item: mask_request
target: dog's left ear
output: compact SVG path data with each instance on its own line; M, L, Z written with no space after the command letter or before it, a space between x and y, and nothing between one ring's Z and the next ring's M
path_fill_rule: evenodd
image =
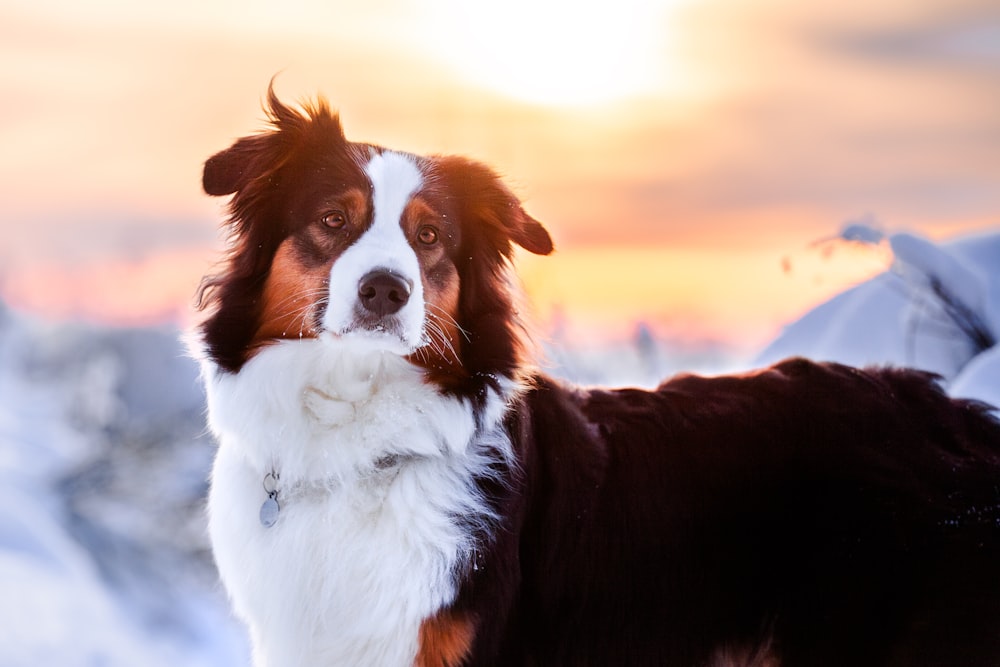
M467 220L476 232L482 232L502 255L509 257L512 251L512 242L535 254L546 255L552 252L554 248L551 237L543 225L525 212L518 198L502 182L497 174L483 164L460 157L438 158L438 168L457 194L462 210L463 219Z
M536 220L527 214L519 203L515 205L520 219L513 227L511 239L525 249L535 254L542 255L549 255L554 249L554 244L547 230Z

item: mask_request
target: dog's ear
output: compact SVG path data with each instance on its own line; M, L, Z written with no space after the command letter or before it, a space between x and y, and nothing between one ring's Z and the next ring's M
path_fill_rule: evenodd
M209 158L204 165L202 184L206 193L215 197L238 193L257 178L266 178L279 170L296 150L304 146L320 149L342 150L346 142L338 114L333 112L325 99L319 98L314 102L303 102L301 111L283 104L274 91L272 82L268 89L265 111L271 127L269 131L239 139L230 147Z
M497 174L483 164L460 157L439 158L438 166L445 178L452 186L461 206L463 218L473 225L476 232L483 232L494 247L509 258L514 243L535 254L546 255L554 250L552 239L543 225L525 212L518 198L502 182Z
M260 154L267 151L268 135L261 135L242 138L230 147L216 154L207 160L204 166L202 184L206 193L215 196L222 196L235 193L247 185L254 175Z
M539 255L549 255L554 249L554 244L547 230L536 220L527 214L519 204L518 213L521 219L515 226L515 231L512 235L513 240L526 250Z

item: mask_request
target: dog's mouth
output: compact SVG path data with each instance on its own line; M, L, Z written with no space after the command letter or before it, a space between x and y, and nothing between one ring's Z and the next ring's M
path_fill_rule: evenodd
M338 331L333 332L335 338L345 341L364 349L383 351L404 355L408 355L420 346L421 342L412 340L399 318L393 316L387 317L378 317L357 313L353 321Z
M400 322L396 319L384 319L360 317L336 333L339 338L363 338L378 341L382 340L395 343L408 344L407 337Z

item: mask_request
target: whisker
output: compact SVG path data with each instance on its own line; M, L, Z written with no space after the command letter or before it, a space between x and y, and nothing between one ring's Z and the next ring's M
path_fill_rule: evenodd
M307 330L312 328L311 324L312 314L317 308L328 302L328 292L325 287L314 287L289 294L273 306L279 318L290 318L297 319L299 323L299 329L298 333L300 337L304 336ZM293 308L287 308L292 305L296 306ZM288 331L282 334L287 335Z
M434 303L429 302L425 304L428 308L432 308L440 312L440 315L428 312L429 316L433 315L433 316L446 321L458 331L462 334L466 341L471 342L471 333L460 326L456 319L452 315L450 312Z
M428 316L425 327L425 333L427 337L428 345L440 356L448 358L458 359L459 356L452 341L442 325L443 319L434 313L428 312Z
M281 307L290 302L297 302L303 299L309 300L310 304L318 297L323 298L327 292L325 288L309 288L309 289L289 294L276 305Z

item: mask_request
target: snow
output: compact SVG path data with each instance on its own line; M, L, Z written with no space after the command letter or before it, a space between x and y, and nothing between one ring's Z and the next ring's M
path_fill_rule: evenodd
M176 331L165 329L122 330L75 324L43 324L0 307L0 551L0 667L39 665L125 667L248 665L245 631L231 619L209 555L202 505L214 446L204 432L203 398L195 363L185 357ZM794 354L850 363L910 365L938 372L952 395L1000 404L1000 348L995 343L1000 327L1000 232L939 244L909 233L886 234L864 223L843 230L840 242L876 244L891 251L894 261L886 272L823 303L786 328L755 360L763 365ZM675 371L721 372L743 366L738 355L717 343L659 340L648 326L639 324L631 341L576 347L569 336L555 335L546 352L549 371L584 384L634 384L651 387Z
M232 622L208 560L200 507L212 448L200 434L202 399L193 362L183 359L174 331L114 331L67 325L45 326L0 309L0 519L0 666L102 666L235 665L248 664L243 632Z
M1000 345L994 347L978 355L969 362L951 382L948 388L951 395L956 397L976 399L994 406L1000 406Z
M891 365L916 367L939 374L946 388L955 395L999 404L996 387L1000 384L1000 357L997 353L997 339L1000 334L1000 232L970 236L944 244L937 244L905 231L885 236L857 224L846 228L843 237L846 242L886 243L894 258L889 271L842 293L818 306L793 323L757 357L756 364L767 364L792 355L859 365Z

